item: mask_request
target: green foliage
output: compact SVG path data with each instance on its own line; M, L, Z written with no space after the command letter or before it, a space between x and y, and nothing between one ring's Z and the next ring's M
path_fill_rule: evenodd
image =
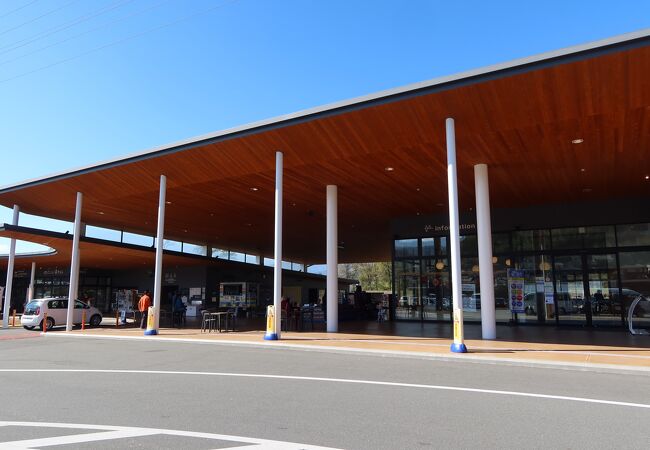
M340 277L359 280L363 290L368 291L391 291L392 287L392 264L389 262L374 262L372 263L363 263L341 264L338 267L338 273Z

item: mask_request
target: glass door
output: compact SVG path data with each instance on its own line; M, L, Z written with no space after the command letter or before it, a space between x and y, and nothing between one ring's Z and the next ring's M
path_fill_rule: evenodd
M585 309L585 271L583 263L583 255L563 255L554 257L555 281L555 301L558 320L560 324L590 325L591 313Z
M620 300L617 263L615 254L585 254L581 255L564 255L555 257L555 298L559 323L592 326L614 326L622 324L624 312Z
M616 254L589 254L585 256L585 262L586 276L588 284L588 301L591 307L593 324L596 326L619 326L624 325L624 314L619 293L618 272Z

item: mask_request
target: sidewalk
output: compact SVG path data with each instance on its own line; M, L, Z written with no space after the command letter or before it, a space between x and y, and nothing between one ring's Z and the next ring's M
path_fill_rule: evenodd
M196 342L220 344L255 346L262 348L272 347L327 351L358 352L407 357L424 357L440 359L463 360L530 365L560 366L576 368L631 370L650 372L650 337L631 337L622 332L600 331L595 333L579 330L554 330L558 341L569 338L578 341L592 340L592 343L573 344L569 343L540 342L550 338L543 335L550 331L531 328L518 332L522 338L487 341L476 339L465 339L469 354L452 354L449 350L452 340L444 337L409 336L390 334L380 334L380 330L334 333L318 332L282 332L282 341L263 341L264 331L219 332L203 333L197 329L179 329L161 328L159 336L144 336L140 328L106 328L76 330L69 333L54 331L47 335L59 337L72 336L106 338ZM625 341L625 345L607 345L602 341L618 341ZM470 329L469 336L475 331ZM583 337L578 340L574 336Z

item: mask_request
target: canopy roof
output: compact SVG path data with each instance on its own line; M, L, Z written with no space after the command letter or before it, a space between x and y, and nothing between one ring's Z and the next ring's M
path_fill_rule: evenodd
M447 116L456 119L458 173L461 211L474 207L473 164L486 163L490 169L491 206L509 207L633 196L650 198L650 183L644 179L650 172L650 31L645 31L430 81L216 133L112 161L14 185L0 189L0 205L19 204L23 212L66 220L74 218L75 192L84 192L83 221L89 224L151 235L155 235L159 174L168 176L166 238L272 256L275 151L284 152L284 259L312 263L325 260L325 185L339 185L339 240L343 242L339 257L341 263L390 259L390 220L396 217L443 213L447 210L446 156L444 126Z

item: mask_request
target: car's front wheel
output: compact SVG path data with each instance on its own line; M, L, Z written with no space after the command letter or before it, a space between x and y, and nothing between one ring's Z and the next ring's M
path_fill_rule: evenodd
M101 324L102 318L100 315L96 314L90 318L90 325L93 327L97 327Z
M51 330L54 327L55 323L54 319L50 317L48 317L47 320L47 330ZM40 329L43 330L43 321L41 321L40 325Z

